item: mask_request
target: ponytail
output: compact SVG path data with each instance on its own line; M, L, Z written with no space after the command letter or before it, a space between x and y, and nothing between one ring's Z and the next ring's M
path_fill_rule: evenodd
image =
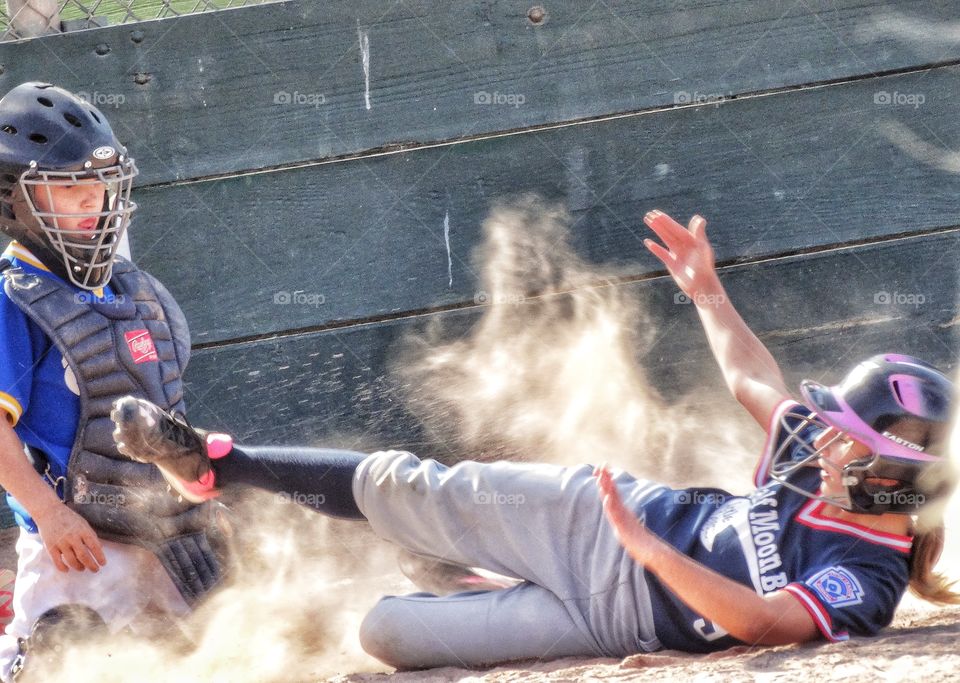
M932 570L939 559L943 549L945 534L942 518L937 524L917 533L913 540L913 547L909 563L909 587L912 593L923 600L938 604L960 604L960 594L953 589L954 583L941 574Z

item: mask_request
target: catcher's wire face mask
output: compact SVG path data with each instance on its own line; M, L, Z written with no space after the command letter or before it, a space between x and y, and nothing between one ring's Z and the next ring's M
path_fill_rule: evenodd
M114 165L95 169L88 161L85 169L80 171L58 171L40 170L34 163L20 178L22 196L32 217L41 231L48 246L62 258L66 273L73 284L85 289L99 289L109 281L114 256L136 206L130 199L130 192L137 170L133 160L120 155ZM53 188L87 186L100 189L104 196L98 209L80 213L66 213L60 210L53 195ZM69 227L63 224L66 220L79 218L97 221L92 228ZM38 196L42 193L49 211L40 210Z

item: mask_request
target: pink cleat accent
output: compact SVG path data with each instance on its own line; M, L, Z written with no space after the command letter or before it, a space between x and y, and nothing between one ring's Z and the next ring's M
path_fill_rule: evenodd
M211 499L219 496L220 492L215 486L215 472L211 469L197 481L190 482L181 480L177 480L175 488L186 498L194 502L199 502Z
M233 447L232 437L226 434L218 433L211 433L206 436L207 454L210 459L219 459L224 457L229 454Z

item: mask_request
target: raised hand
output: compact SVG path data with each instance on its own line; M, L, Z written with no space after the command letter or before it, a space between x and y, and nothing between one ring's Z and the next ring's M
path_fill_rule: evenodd
M685 228L668 215L658 210L652 210L645 215L644 221L664 244L661 244L651 239L644 240L645 245L665 266L682 291L696 303L700 303L701 295L710 292L716 283L715 259L713 250L706 236L706 220L698 215L694 215L689 222L689 229Z
M658 537L651 533L639 520L635 514L624 505L609 470L605 465L595 468L594 472L600 492L604 512L622 546L635 561L645 566L660 542Z

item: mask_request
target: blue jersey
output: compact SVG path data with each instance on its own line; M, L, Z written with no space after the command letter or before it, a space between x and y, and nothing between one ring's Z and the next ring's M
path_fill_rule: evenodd
M58 349L39 327L0 289L0 405L21 441L44 452L48 459L50 468L46 480L52 485L66 474L66 467L75 438L80 415L80 402L76 379ZM57 278L23 246L13 241L3 253L13 266L46 277ZM8 493L7 500L19 525L36 532L36 527L24 508ZM76 287L77 297L93 297L93 293ZM109 288L105 288L101 297L113 296ZM62 498L63 486L54 486Z
M768 478L773 455L791 431L800 428L802 421L787 413L811 414L809 410L792 401L785 401L774 411L768 437L754 481L758 487L750 496L737 497L718 489L661 490L643 505L646 526L683 553L724 576L754 589L760 595L783 589L791 593L809 613L827 640L846 640L849 634L872 635L890 623L908 582L908 563L913 539L877 531L823 514L825 503L810 499ZM657 637L666 648L697 652L725 649L740 642L692 610L648 573ZM819 467L803 468L791 475L790 482L813 493L821 484ZM800 435L808 444L817 437L817 429L809 425ZM798 444L790 456L799 457Z

